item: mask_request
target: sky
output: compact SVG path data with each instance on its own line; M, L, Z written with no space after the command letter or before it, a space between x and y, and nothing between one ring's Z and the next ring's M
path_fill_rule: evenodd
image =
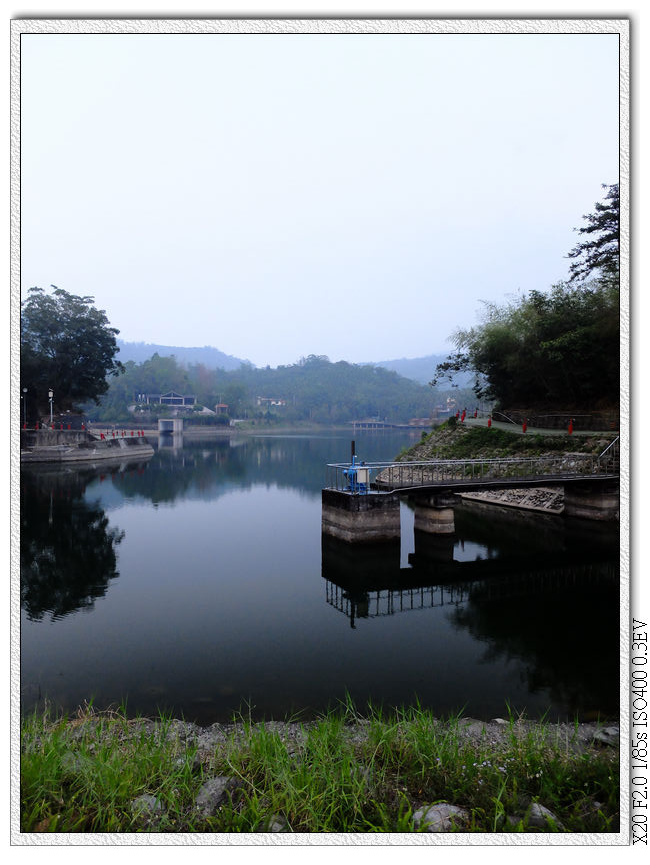
M311 353L356 363L450 352L454 331L478 324L485 302L504 303L533 289L544 291L568 275L567 253L580 239L575 230L619 173L619 37L591 32L559 34L523 33L166 34L54 33L21 35L21 290L55 285L73 294L92 296L124 340L182 346L212 346L260 366L290 364Z

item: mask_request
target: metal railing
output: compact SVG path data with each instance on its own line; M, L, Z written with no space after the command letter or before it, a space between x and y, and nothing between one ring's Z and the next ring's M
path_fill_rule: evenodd
M620 437L616 437L601 453L598 458L599 465L605 470L620 472Z
M537 481L541 484L546 480L570 479L578 477L611 476L618 474L620 457L617 438L600 455L584 454L561 454L557 456L532 458L441 460L418 462L366 462L358 464L368 469L370 474L368 492L386 491L442 485L459 485L495 481L514 483L518 481ZM354 493L360 492L351 485L349 477L350 464L345 463L327 464L326 488Z

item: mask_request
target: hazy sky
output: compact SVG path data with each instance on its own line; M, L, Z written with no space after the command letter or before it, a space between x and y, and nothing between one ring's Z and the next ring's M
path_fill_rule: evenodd
M292 363L312 352L356 363L450 351L449 334L477 323L483 300L502 302L518 291L545 290L568 275L567 253L579 239L573 230L604 194L600 184L617 182L619 151L618 36L592 33L564 35L324 34L72 34L23 34L21 46L21 288L54 284L74 294L92 295L125 340L188 346L210 345L259 365Z

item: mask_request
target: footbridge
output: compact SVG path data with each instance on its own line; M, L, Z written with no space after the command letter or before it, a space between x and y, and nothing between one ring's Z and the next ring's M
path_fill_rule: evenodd
M616 439L599 454L567 453L544 457L415 461L359 462L352 446L351 462L327 464L327 484L323 491L323 532L347 541L362 540L374 541L399 536L399 497L408 496L415 504L415 528L437 534L454 533L453 509L455 494L488 489L560 486L564 487L564 514L590 519L613 520L619 516L620 439Z

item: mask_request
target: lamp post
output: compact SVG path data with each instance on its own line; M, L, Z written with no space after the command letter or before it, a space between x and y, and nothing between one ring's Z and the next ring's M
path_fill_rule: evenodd
M24 412L23 410L24 423L25 429L27 425L26 398L28 390L26 387L22 389L23 397L23 406Z
M50 388L48 392L50 407L50 423L52 426L53 420L53 390Z

